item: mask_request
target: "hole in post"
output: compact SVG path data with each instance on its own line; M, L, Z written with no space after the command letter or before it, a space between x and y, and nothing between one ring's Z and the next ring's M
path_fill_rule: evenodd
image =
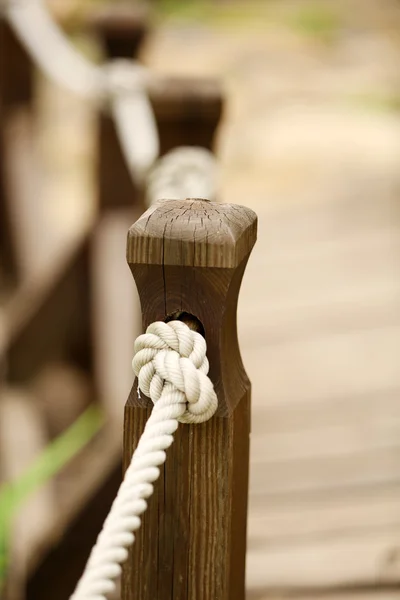
M173 320L179 320L183 322L191 329L199 333L205 338L205 330L203 325L199 319L195 316L185 311L177 311L170 314L166 317L165 322L167 323Z

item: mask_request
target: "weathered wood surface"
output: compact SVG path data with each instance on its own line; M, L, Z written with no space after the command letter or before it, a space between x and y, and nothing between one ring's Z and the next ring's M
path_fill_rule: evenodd
M183 311L198 318L205 330L211 367L210 375L215 385L219 400L218 415L205 424L179 427L158 483L124 571L121 596L126 600L139 597L144 600L197 599L243 600L245 596L245 568L248 452L250 417L250 385L242 365L236 337L236 310L239 287L249 254L255 241L256 221L254 213L242 207L213 204L200 200L163 202L151 208L130 230L128 240L128 261L137 284L142 306L143 326ZM148 399L139 398L134 384L125 412L125 431L124 454L126 467L151 410Z

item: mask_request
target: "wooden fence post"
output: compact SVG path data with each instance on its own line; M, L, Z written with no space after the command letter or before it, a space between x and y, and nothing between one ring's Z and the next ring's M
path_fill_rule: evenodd
M113 3L109 5L94 9L88 16L87 23L88 29L98 37L105 53L108 58L125 58L130 59L137 58L142 44L149 32L149 12L144 5L140 6L133 4L119 4Z
M155 115L159 134L161 155L178 146L199 146L212 150L213 148L217 129L222 117L224 105L224 96L222 87L218 80L210 78L164 77L154 82L149 92L150 99Z
M98 183L98 202L100 210L119 207L130 207L140 204L141 192L133 180L125 161L112 116L102 112L99 116L97 137L98 141L97 179ZM137 59L140 48L149 31L149 20L147 12L140 7L113 4L91 12L87 20L87 27L99 40L107 59Z
M5 18L0 16L0 274L2 285L12 285L17 282L21 274L13 231L14 225L10 210L9 190L6 182L7 176L5 169L6 139L6 134L8 122L14 111L23 108L31 108L33 96L33 66L29 56L19 42Z
M160 77L150 87L149 96L154 112L159 135L161 157L170 150L179 146L201 146L212 150L216 132L223 111L223 92L217 80L200 78ZM125 162L112 118L107 115L101 114L99 124L98 139L99 155L98 164L99 204L101 208L138 206L142 210L142 190L134 182ZM127 58L137 59L142 44L150 30L150 19L149 12L141 7L111 5L103 9L99 9L92 13L88 20L88 28L98 36L108 59Z
M236 314L239 289L247 261L256 239L257 216L249 209L240 206L212 203L205 200L191 199L184 201L173 200L158 203L147 211L131 228L128 236L127 259L136 282L141 302L144 329L153 321L180 318L203 333L207 341L210 375L218 394L219 407L215 417L202 425L180 425L152 497L123 573L122 600L244 600L250 416L250 384L242 364L237 337ZM151 400L138 394L136 381L125 408L124 462L127 466L151 410Z
M34 71L33 64L27 52L20 43L6 19L0 16L0 95L6 108L13 108L19 106L28 106L32 103L33 95L33 77Z

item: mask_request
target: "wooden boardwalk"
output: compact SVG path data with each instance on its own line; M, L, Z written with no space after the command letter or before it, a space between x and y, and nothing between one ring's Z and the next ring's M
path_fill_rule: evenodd
M400 242L400 200L394 196L377 200L356 198L288 211L260 211L260 235L244 280L239 311L239 330L244 361L253 383L253 407L248 562L248 588L252 598L281 597L279 592L304 592L301 597L314 597L336 589L375 589L380 586L394 586L399 590L391 594L378 593L372 598L400 597L400 279L398 269Z
M334 64L322 65L324 77L316 70L320 62L301 54L295 44L288 52L286 68L275 65L261 35L255 47L255 68L247 74L248 64L235 73L233 106L222 133L223 201L243 203L259 214L259 237L244 278L239 307L239 332L243 359L253 385L253 404L248 559L247 574L248 600L318 599L343 600L394 600L400 596L400 185L392 174L399 171L400 122L397 116L380 115L366 132L359 116L340 114L335 122L343 129L354 121L361 127L331 146L322 159L338 167L318 179L319 129L331 119L306 121L297 144L260 147L256 132L269 140L284 141L286 114L279 112L281 101L290 93L303 99L313 90L315 105L326 102L341 77ZM128 224L123 214L98 230L99 264L108 264L110 280L95 278L100 304L95 309L95 320L103 326L98 335L109 344L96 344L100 360L109 366L102 378L106 410L116 418L121 414L131 376L129 360L133 333L127 326L133 316L125 312L135 293L122 253ZM58 121L60 128L47 137L47 154L54 155L54 168L59 156L59 139L68 135L64 156L81 159L79 168L60 164L43 210L21 224L24 239L36 240L39 216L50 215L48 229L54 242L61 236L57 224L66 238L92 216L91 206L82 200L94 195L85 170L92 162L92 131L87 112L62 93L54 104L60 113L48 116L48 128ZM232 38L227 37L225 50L219 53L221 38L199 34L189 52L181 53L190 37L176 38L174 30L166 42L162 35L149 51L149 63L158 68L174 65L183 72L224 75L247 47L239 45L231 57ZM86 473L101 478L112 467L102 462L96 447L97 469L82 467L79 480L73 475L77 491L76 506L84 505L91 483ZM316 131L315 155L296 168L311 127ZM119 429L108 442L111 463L120 448ZM353 155L341 156L353 133L359 142ZM120 277L118 303L106 290L117 286L115 280ZM363 71L354 59L354 72L347 73L347 85L353 84L353 74ZM13 406L30 406L30 397L14 402ZM343 186L333 190L345 165ZM42 240L41 259L47 259L46 240ZM63 515L72 512L69 506L57 506ZM23 188L16 191L22 200L29 196ZM263 89L261 74L273 87ZM334 137L330 128L324 132L327 139ZM76 135L84 123L86 135ZM20 137L13 135L16 151ZM3 429L12 430L3 418ZM119 347L118 356L110 348ZM377 84L371 75L371 88ZM269 121L262 120L269 110Z

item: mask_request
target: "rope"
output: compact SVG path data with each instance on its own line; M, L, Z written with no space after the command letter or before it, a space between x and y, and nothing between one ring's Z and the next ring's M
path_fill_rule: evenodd
M170 152L156 163L159 152L158 131L152 107L146 92L151 80L146 69L135 62L119 59L102 66L94 65L73 47L61 29L53 20L42 0L5 0L4 11L19 40L42 70L52 81L87 100L110 110L113 117L126 164L136 184L147 185L147 203L151 204L161 198L185 198L192 197L214 199L216 194L216 164L213 155L204 148L182 147Z
M20 41L43 71L50 79L77 94L96 101L100 98L105 85L103 75L100 67L94 65L83 57L70 43L62 31L56 24L41 0L6 0L5 11L9 21Z
M115 589L114 581L121 573L121 565L128 557L128 548L135 542L134 532L141 526L141 516L147 508L147 501L153 492L153 484L160 476L160 466L167 460L165 451L171 444L179 423L201 423L211 418L217 409L217 398L211 382L207 376L209 366L206 354L206 343L203 337L180 321L172 321L168 323L156 322L149 326L145 334L138 337L135 343L135 354L132 364L141 391L152 399L154 406L112 507L90 556L85 570L70 600L105 600Z
M217 165L214 155L206 149L201 147L179 147L169 152L156 163L149 173L147 179L146 202L148 206L160 199L206 198L215 201L217 189Z
M46 75L57 84L93 103L109 109L113 116L125 159L129 169L137 183L143 184L149 170L156 160L159 154L158 132L152 108L146 90L149 80L148 71L135 62L122 59L117 59L103 66L98 66L92 63L76 50L52 18L42 0L7 0L5 11L9 21L21 43Z
M159 143L157 127L153 110L145 90L149 82L149 78L145 69L133 61L120 60L111 62L105 70L107 77L110 95L112 99L110 110L113 117L119 140L126 164L136 184L144 185L148 172L155 162L159 154Z

